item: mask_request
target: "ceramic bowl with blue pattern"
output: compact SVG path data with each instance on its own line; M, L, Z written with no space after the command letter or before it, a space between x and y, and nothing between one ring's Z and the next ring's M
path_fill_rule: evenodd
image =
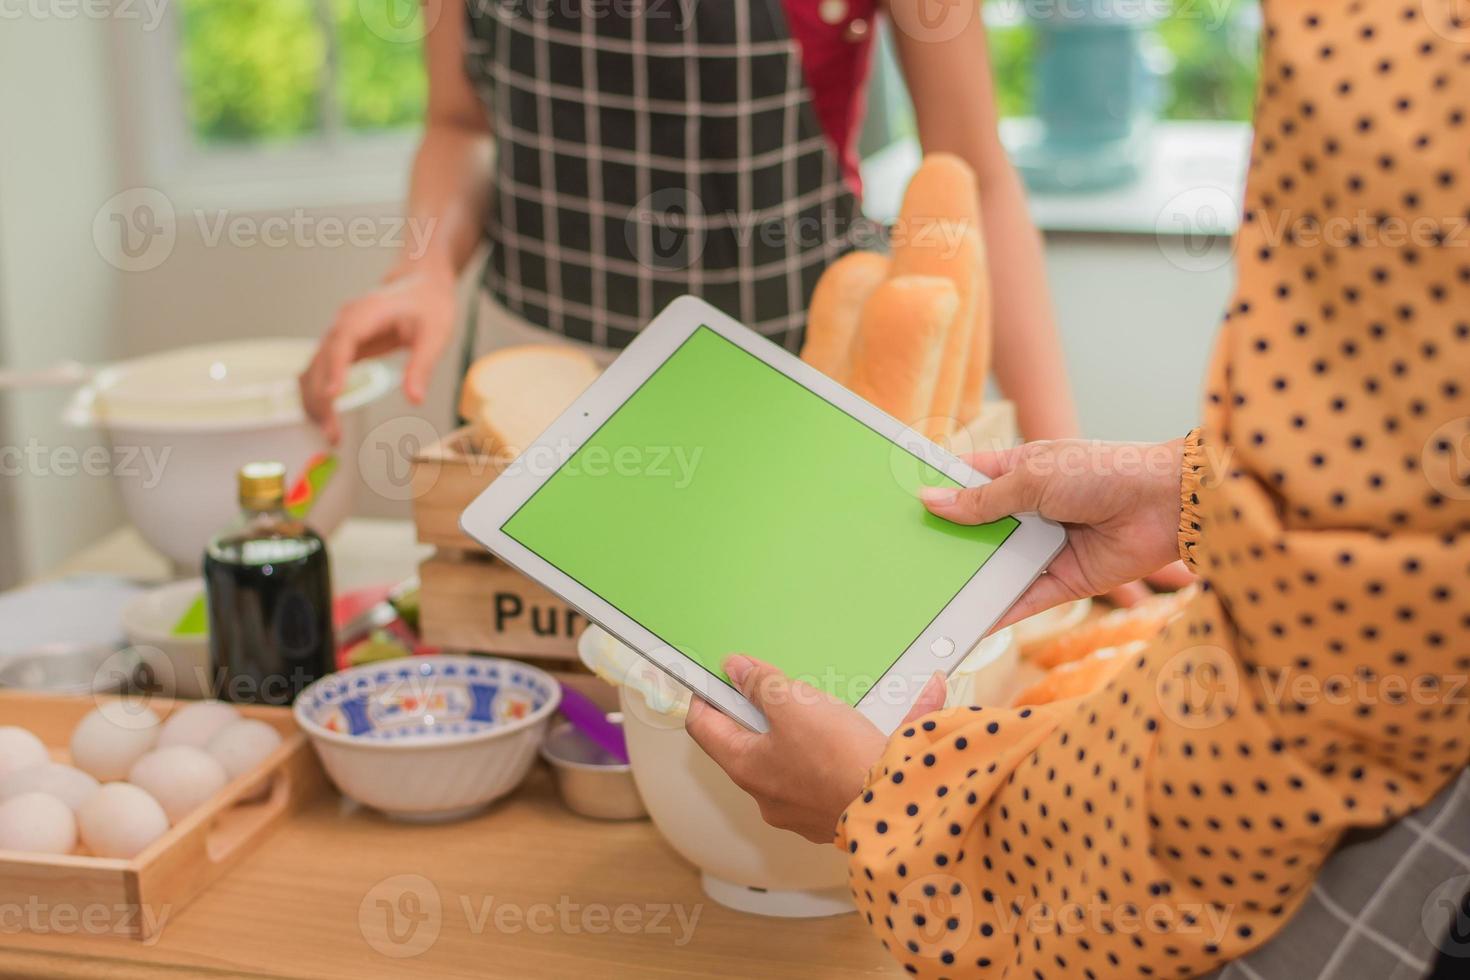
M529 771L561 696L558 682L544 671L518 662L497 658L454 655L434 655L371 663L325 676L301 692L292 709L298 725L308 734L329 776L345 795L398 819L425 821L454 820L471 814L514 789Z

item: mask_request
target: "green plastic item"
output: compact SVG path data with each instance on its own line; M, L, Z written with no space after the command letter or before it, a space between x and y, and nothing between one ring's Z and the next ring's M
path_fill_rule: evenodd
M208 626L206 595L202 592L185 611L173 627L172 636L197 636L206 634Z
M405 624L415 633L419 632L420 611L421 607L420 596L420 589L416 587L395 598L389 600Z
M335 475L339 465L338 458L333 454L318 454L308 461L301 476L291 489L285 501L285 510L293 519L302 520L307 516L323 490Z
M354 666L370 663L402 658L410 655L411 651L387 631L377 630L351 650L348 655L348 662Z

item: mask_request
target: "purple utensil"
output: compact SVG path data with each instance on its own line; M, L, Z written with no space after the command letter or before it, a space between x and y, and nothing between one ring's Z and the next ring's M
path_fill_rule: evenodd
M603 709L583 693L565 684L561 684L562 698L559 711L587 738L623 764L628 764L629 760L624 735L620 726L608 720Z

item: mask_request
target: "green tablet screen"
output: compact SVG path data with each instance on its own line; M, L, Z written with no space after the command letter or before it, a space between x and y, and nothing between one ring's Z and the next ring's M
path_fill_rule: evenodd
M978 527L959 526L929 515L916 497L918 486L959 484L707 327L700 327L501 527L506 534L722 679L722 658L739 651L767 661L855 705L1005 541L1018 523L1013 517Z

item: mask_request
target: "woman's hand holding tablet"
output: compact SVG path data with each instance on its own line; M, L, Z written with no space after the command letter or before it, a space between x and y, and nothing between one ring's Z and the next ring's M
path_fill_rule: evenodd
M770 723L770 732L754 734L698 699L692 699L685 727L692 738L738 785L756 800L767 824L801 834L815 843L830 843L839 815L861 792L868 769L881 754L888 737L852 707L798 680L790 679L772 665L738 655L727 658L723 667L746 699L757 706ZM934 674L901 720L904 725L943 706L947 691L942 674Z
M465 511L461 526L498 556L553 591L741 724L765 732L766 719L720 668L727 654L742 652L855 707L885 733L896 727L932 673L951 671L1045 567L1065 541L1060 526L1033 516L1010 516L977 526L955 524L928 513L917 500L922 487L959 489L984 483L982 475L792 356L699 300L684 296L664 310L590 388Z

